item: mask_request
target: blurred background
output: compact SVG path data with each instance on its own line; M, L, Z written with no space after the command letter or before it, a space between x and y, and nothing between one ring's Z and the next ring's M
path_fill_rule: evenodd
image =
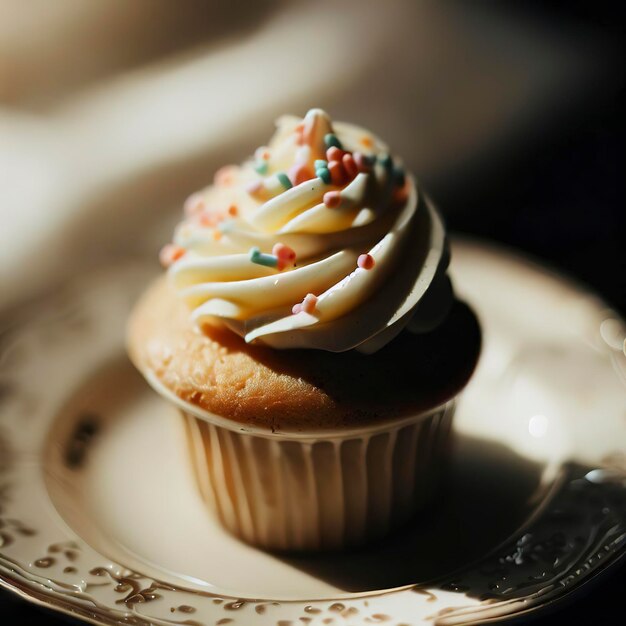
M55 289L74 275L134 257L154 258L180 216L183 201L191 192L208 184L219 165L239 161L272 133L274 118L285 112L303 115L309 107L322 106L334 117L369 127L401 155L440 207L451 230L517 248L591 286L621 312L626 312L626 214L624 184L625 161L622 99L624 84L623 8L616 2L471 2L331 0L301 1L132 0L0 0L0 319L23 303ZM611 581L615 595L624 582L624 575ZM20 616L28 623L31 609L19 605ZM1 594L0 609L9 610L8 596Z
M624 173L624 146L619 99L624 83L622 12L611 2L533 2L299 1L117 0L0 0L0 291L5 308L53 287L73 274L130 255L153 255L168 238L185 196L210 182L219 165L239 161L271 134L275 117L284 112L302 114L312 106L326 107L333 117L365 125L383 137L417 175L441 208L451 228L519 247L588 282L624 312L626 304Z

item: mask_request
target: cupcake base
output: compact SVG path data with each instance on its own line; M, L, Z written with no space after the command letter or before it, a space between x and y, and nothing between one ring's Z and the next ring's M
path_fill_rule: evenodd
M327 436L260 435L225 428L183 411L197 482L203 499L228 530L248 543L271 550L284 551L307 551L334 550L358 546L385 535L408 520L414 513L425 506L435 489L448 456L454 400L432 410L392 424L387 423L354 432Z

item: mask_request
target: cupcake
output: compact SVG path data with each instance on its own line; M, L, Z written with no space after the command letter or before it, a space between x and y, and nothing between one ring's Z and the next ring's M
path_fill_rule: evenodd
M425 507L437 486L448 454L455 399L470 377L479 355L480 329L470 308L455 298L447 272L449 256L445 230L438 213L403 166L373 134L352 124L333 122L323 110L311 109L304 118L281 117L273 138L242 165L219 169L212 185L187 199L184 219L160 254L168 272L149 287L134 309L127 329L130 358L156 391L181 409L200 495L228 530L251 544L274 550L319 550L352 547L388 533Z

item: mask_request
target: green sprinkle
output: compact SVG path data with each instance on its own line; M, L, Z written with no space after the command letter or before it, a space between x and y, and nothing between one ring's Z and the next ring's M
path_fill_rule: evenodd
M328 164L326 160L324 160L318 159L314 161L314 166L316 170L322 168L326 168Z
M339 149L343 149L343 147L336 135L332 133L327 133L324 138L325 145L327 149L331 147L336 147Z
M323 180L324 183L329 184L331 183L331 175L329 170L325 167L316 170L316 175Z
M268 170L268 162L264 160L261 160L256 163L254 170L261 175L263 175L267 174Z
M283 172L281 172L276 174L276 176L279 181L286 189L290 189L293 186L288 176Z
M379 155L378 159L381 164L382 165L387 169L391 169L392 165L393 167L393 162L392 157L388 154L381 154L383 155Z
M261 265L274 268L278 266L278 257L270 254L261 253L259 247L252 247L249 251L249 257L251 262Z

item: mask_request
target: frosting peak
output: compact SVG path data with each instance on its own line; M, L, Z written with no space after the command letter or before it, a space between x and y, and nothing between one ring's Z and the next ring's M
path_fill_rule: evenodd
M239 166L226 166L216 173L214 184L189 198L185 204L186 219L176 228L174 243L165 247L160 255L180 296L187 301L197 324L224 324L251 342L259 342L278 348L304 347L340 351L356 348L368 353L382 347L406 326L417 332L430 329L445 317L453 296L445 272L448 260L444 228L436 211L418 192L414 179L406 174L401 163L390 156L386 146L371 133L353 125L332 121L322 109L311 109L303 119L287 116L277 120L277 131L267 146L258 147L253 158Z

